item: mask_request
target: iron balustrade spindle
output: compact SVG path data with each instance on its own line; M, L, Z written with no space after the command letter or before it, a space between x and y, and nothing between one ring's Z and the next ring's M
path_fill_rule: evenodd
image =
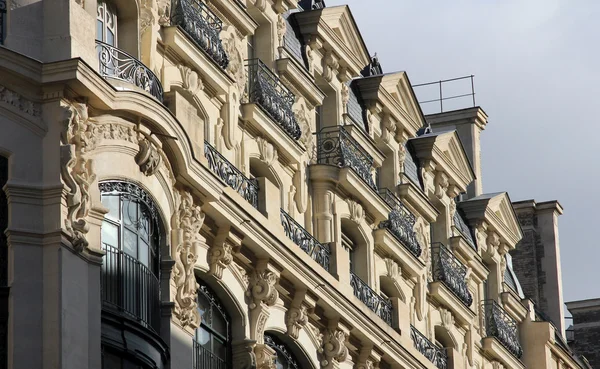
M102 267L101 284L102 290L102 300L104 304L125 314L145 326L158 331L160 324L160 301L159 280L149 269L134 257L114 247L104 244L103 249L106 253Z
M448 365L448 357L446 351L442 348L438 347L429 340L411 324L411 338L413 342L415 348L437 367L439 369L447 369Z
M206 141L204 153L209 165L209 169L215 173L220 178L229 186L235 190L254 207L258 209L258 198L259 186L256 179L249 179L238 169L224 157L212 146Z
M282 209L280 209L281 214L280 215L281 221L285 234L308 255L314 260L322 266L325 270L329 271L330 259L330 251L329 247L320 243L288 214Z
M486 337L494 337L509 351L516 357L520 359L523 354L523 350L519 340L519 336L518 332L517 323L499 304L492 300L487 300L482 303L482 312L485 325Z
M247 59L248 75L248 90L249 102L258 104L289 136L295 140L299 139L302 132L293 112L292 107L296 97L286 88L275 74L259 59Z
M379 229L388 229L411 253L417 257L419 257L422 251L417 238L414 228L416 218L404 205L401 200L396 197L389 189L386 188L377 190L380 196L392 209L388 216L388 219L383 221L378 225Z
M468 289L466 279L467 268L441 243L435 243L431 245L432 255L432 273L434 281L440 281L446 285L467 307L470 307L473 301L472 295Z
M346 130L343 126L334 126L321 129L317 134L317 164L333 165L342 168L347 167L353 169L356 174L370 187L376 192L377 188L372 176L373 166L374 160Z
M392 326L392 315L393 307L391 301L382 297L378 294L355 274L351 271L350 276L351 276L350 283L355 296L365 304L368 308L374 312L389 325Z
M197 0L172 0L171 24L176 25L183 29L196 44L212 59L223 69L227 68L229 61L229 57L225 51L220 37L220 33L222 29L222 22L204 3Z
M134 85L144 90L161 102L163 101L163 88L157 76L147 67L133 56L117 48L100 41L96 40L96 49L99 61L99 72L103 78L110 78L123 81Z
M193 369L226 369L226 362L215 354L208 350L201 344L195 340L193 342ZM208 343L210 344L210 340Z

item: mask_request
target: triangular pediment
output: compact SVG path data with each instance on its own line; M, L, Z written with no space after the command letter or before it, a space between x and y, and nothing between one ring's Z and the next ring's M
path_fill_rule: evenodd
M362 68L370 63L370 57L367 49L350 9L347 5L339 6L327 7L322 10L321 16L326 25L338 36L343 45L347 46L351 54L355 57L357 57L361 64L359 67Z

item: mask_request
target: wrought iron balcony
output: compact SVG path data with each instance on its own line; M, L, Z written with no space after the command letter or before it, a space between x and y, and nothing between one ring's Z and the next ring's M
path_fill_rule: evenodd
M482 303L482 312L485 323L486 337L494 337L509 351L517 358L521 358L523 351L522 347L519 341L519 337L517 323L502 307L492 300L489 300Z
M96 40L96 50L98 55L100 75L105 78L110 78L126 82L134 85L144 90L149 93L162 103L163 99L163 88L158 78L153 72L137 59L129 54L119 49L100 41Z
M471 294L468 289L465 276L466 276L466 267L441 243L434 243L431 248L432 250L432 273L434 281L441 281L468 307L472 305L473 299Z
M299 139L301 135L301 130L293 112L292 107L296 97L286 88L275 74L259 59L251 59L247 60L248 72L248 94L250 102L258 104L289 136L295 140Z
M439 369L447 369L448 363L448 358L445 350L435 345L430 341L413 326L411 324L411 338L414 344L414 347L429 360Z
M212 171L228 185L235 190L254 207L258 209L258 197L259 187L256 179L249 179L213 147L207 142L205 142L205 148L204 152L205 156L208 161L209 169Z
M325 270L329 271L330 259L330 251L329 247L320 243L288 214L282 209L280 209L281 213L281 221L285 234L308 255L314 260L318 262Z
M417 257L419 257L422 251L417 239L414 229L416 218L392 192L386 188L377 190L380 196L392 209L388 216L387 220L380 222L379 227L381 229L386 228L412 253Z
M106 253L102 266L101 281L101 295L104 306L117 311L147 327L157 331L160 325L160 299L159 280L148 268L135 258L114 247L104 244L102 248Z
M347 167L353 169L356 174L370 187L374 190L378 190L372 177L373 159L347 131L343 126L334 126L321 129L317 134L317 163L336 166L342 168Z
M220 33L222 29L222 22L204 3L197 0L172 0L171 24L181 27L200 48L223 69L227 68L229 62L229 58L225 51L220 38Z
M226 361L221 358L216 354L207 349L201 344L195 340L193 342L193 369L203 369L207 368L214 369L226 369L227 365Z
M380 296L355 274L351 271L350 276L351 276L350 283L355 296L363 302L368 308L374 312L389 325L392 326L392 315L393 307L391 301Z

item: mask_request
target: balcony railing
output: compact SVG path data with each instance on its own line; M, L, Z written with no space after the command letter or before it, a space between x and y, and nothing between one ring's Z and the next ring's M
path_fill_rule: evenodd
M160 324L160 299L159 280L148 268L135 258L114 247L103 244L103 249L106 253L102 267L102 279L101 294L104 305L120 312L143 325L157 331Z
M226 361L219 357L214 353L207 349L194 339L193 344L193 369L227 369Z
M466 267L441 243L434 243L431 248L432 250L432 273L434 281L441 281L468 307L470 307L473 301L472 295L468 289L466 281Z
M381 229L387 229L412 253L417 257L419 257L422 251L417 239L414 229L416 218L392 192L388 188L384 188L377 191L382 198L392 209L388 216L387 220L380 222L379 227Z
M317 163L336 166L342 168L348 167L352 169L371 189L378 190L372 177L373 163L373 159L347 131L343 126L334 126L321 129L317 134Z
M509 351L518 358L522 357L523 350L519 340L519 336L518 332L517 323L502 307L492 300L484 301L482 311L485 323L486 337L494 337Z
M350 283L355 296L365 304L368 308L374 312L389 325L392 326L392 315L393 307L391 301L380 296L355 274L351 271L350 276L351 276Z
M292 108L295 98L293 94L286 88L275 74L259 59L251 59L247 60L248 72L248 94L250 102L258 104L289 136L295 140L299 139L301 135L301 130L293 112Z
M411 338L414 344L414 347L429 360L439 369L447 369L448 358L445 350L435 345L430 341L413 326L411 324Z
M314 260L318 262L325 270L329 271L330 259L330 252L329 247L320 243L288 214L282 209L280 209L281 213L281 221L285 234L308 255Z
M129 54L117 48L97 40L96 41L96 50L98 55L99 65L99 72L103 78L110 78L126 82L134 85L144 90L161 102L163 101L163 88L158 78L153 72L137 59Z
M258 209L258 197L259 187L256 179L249 179L213 147L206 141L204 153L209 165L209 169L213 172L229 186L235 190L254 207Z
M222 29L222 22L204 3L197 0L172 0L171 23L182 28L197 45L204 51L223 69L227 68L229 62L229 58L225 51L220 38L220 33Z

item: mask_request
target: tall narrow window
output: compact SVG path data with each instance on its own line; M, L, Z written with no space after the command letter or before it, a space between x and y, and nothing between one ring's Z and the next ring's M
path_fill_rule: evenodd
M102 249L106 252L102 269L102 296L104 305L114 309L148 327L158 331L160 323L159 260L159 224L157 210L153 200L145 191L135 184L117 181L100 182L100 191L102 195L102 203L109 211L105 216L101 230Z
M296 359L289 348L283 342L273 335L265 333L264 338L265 343L275 351L275 369L301 369Z
M194 354L194 369L225 369L230 367L230 346L231 342L230 333L230 320L228 315L216 295L204 284L200 280L200 286L198 290L198 307L201 318L201 325L196 331L195 335Z
M349 263L350 271L353 272L355 271L356 262L355 257L356 259L356 246L350 237L349 238L346 234L342 233L342 244L343 248L347 250L349 253Z
M117 46L117 19L115 6L102 0L98 0L97 5L97 26L96 39L109 45L115 47Z

